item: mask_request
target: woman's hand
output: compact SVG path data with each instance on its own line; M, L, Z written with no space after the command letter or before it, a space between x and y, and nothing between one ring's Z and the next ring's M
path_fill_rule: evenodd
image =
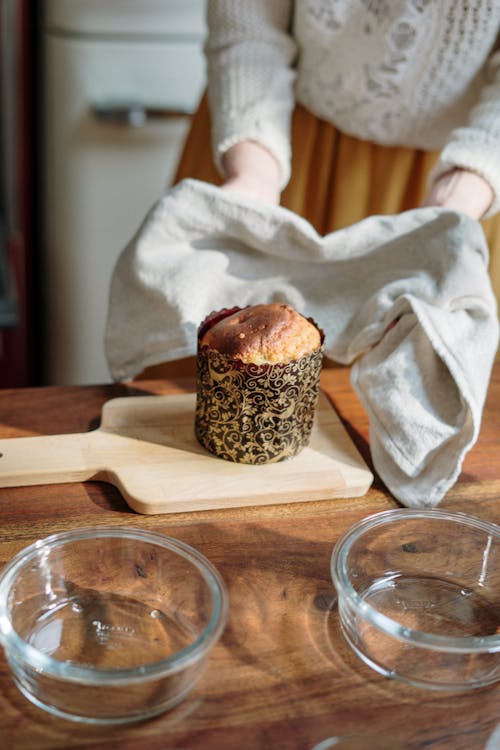
M493 202L494 194L490 185L482 176L468 170L456 168L440 176L431 187L424 201L423 206L441 206L460 211L477 220L482 218Z
M281 176L279 164L269 151L258 143L251 141L246 141L233 145L223 156L222 163L225 174L225 179L221 186L224 190L235 191L258 198L272 204L277 205L280 201L280 188Z

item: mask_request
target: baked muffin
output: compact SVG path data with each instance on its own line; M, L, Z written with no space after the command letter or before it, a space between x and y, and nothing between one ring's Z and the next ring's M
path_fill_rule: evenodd
M200 344L247 363L260 364L287 363L318 350L321 346L321 335L316 325L294 310L291 305L284 303L271 303L252 306L237 311L221 319L205 331Z
M312 320L304 317L287 304L272 303L212 312L201 324L198 331L196 412L195 419L195 433L201 445L218 457L236 462L253 464L274 462L295 456L309 441L318 395L323 352L323 333Z

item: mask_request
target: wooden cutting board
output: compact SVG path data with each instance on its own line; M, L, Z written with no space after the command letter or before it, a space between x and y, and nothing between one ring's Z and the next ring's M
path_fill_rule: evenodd
M232 463L213 456L200 446L194 435L195 394L117 398L104 403L100 428L84 433L0 439L0 487L7 487L93 480L109 482L118 488L131 508L144 515L252 505L296 502L363 495L371 485L373 477L351 440L326 395L321 392L310 443L300 454L283 462L256 466Z

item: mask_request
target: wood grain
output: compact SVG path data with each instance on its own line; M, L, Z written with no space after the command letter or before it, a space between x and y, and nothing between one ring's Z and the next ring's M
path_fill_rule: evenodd
M198 442L194 433L195 394L185 394L148 396L111 399L103 405L100 427L89 432L31 437L0 439L0 487L9 487L91 480L104 480L116 486L134 511L149 514L181 512L227 507L271 504L341 497L354 497L364 494L373 481L373 476L356 449L327 397L321 392L319 399L309 445L296 456L286 461L256 466L224 461L209 454Z
M393 739L409 750L483 750L499 718L500 685L468 693L433 693L387 680L365 667L347 646L339 630L329 566L331 550L339 535L361 517L398 506L376 476L372 487L362 497L209 510L155 516L134 514L116 489L107 483L92 482L0 489L0 560L2 564L26 544L55 531L107 524L137 526L170 534L195 546L218 567L228 586L231 605L227 629L208 660L205 674L191 696L174 712L136 726L108 729L80 726L53 718L28 703L13 685L4 657L0 658L0 747L17 750L85 748L103 750L235 750L307 750L325 737L355 732L384 738L388 750ZM104 402L115 397L193 392L193 380L176 379L168 381L143 381L130 385L0 391L0 437L81 432L97 427ZM479 441L467 457L459 481L441 505L500 523L500 367L495 367ZM348 369L340 368L325 372L322 383L355 446L371 468L366 415L350 386Z

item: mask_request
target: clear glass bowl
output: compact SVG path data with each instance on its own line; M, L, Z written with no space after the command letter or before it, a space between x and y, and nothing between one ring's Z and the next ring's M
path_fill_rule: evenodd
M172 708L189 693L202 672L206 656L221 634L227 618L228 600L225 586L218 572L204 556L187 544L159 533L129 528L103 527L56 534L33 544L16 555L0 574L0 633L7 660L18 688L29 700L51 713L71 719L96 723L122 723L148 718Z
M500 527L465 514L434 510L399 509L375 514L354 525L336 542L331 559L331 574L337 591L340 624L347 641L364 662L381 674L421 687L444 690L461 690L485 686L500 680Z

